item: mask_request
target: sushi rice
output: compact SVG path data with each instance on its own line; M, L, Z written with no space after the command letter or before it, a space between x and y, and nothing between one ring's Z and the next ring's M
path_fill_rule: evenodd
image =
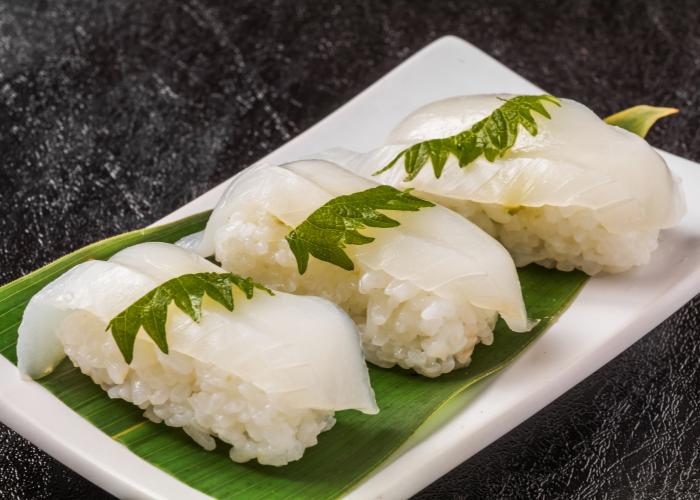
M462 169L453 156L449 157L441 177L436 179L430 163L412 180L407 182L402 160L382 174L373 175L407 147L425 140L447 137L468 129L513 96L504 94L461 96L434 102L416 110L398 124L380 148L366 153L335 149L312 156L334 162L362 176L403 189L414 188L417 196L442 204L463 215L496 238L509 250L518 266L534 263L566 271L580 269L591 275L603 272L615 273L646 264L657 247L659 230L676 225L685 213L685 201L679 180L672 175L663 159L642 138L623 129L606 124L585 106L569 99L559 99L561 106L545 102L551 120L535 114L539 133L533 137L521 127L514 145L505 155L490 162L481 156Z
M370 245L345 247L355 264L352 272L312 258L305 274L300 275L285 236L314 210L335 196L364 190L376 185L327 162L312 161L276 166L261 165L247 169L236 177L214 211L204 234L179 242L203 255L213 254L223 267L239 274L249 275L273 288L296 294L322 296L340 305L359 324L366 360L383 367L400 366L432 378L468 365L475 345L492 343L494 326L500 312L514 330L525 331L530 328L513 262L501 245L471 223L442 207L433 207L416 212L389 212L402 224L397 228L362 231L376 238Z
M214 436L231 445L230 458L237 463L256 459L262 464L280 466L301 458L306 448L317 444L317 436L335 424L334 411L295 408L270 398L264 391L234 374L190 356L174 352L164 355L154 343L139 338L136 343L134 357L131 364L127 365L111 335L104 334L104 323L88 313L79 311L70 315L58 328L56 333L72 363L97 384L113 399L122 399L144 409L144 416L154 422L182 428L196 442L206 450L214 450L216 446Z
M616 273L647 264L658 245L659 229L646 229L616 233L607 230L597 216L596 211L580 207L560 207L554 206L524 207L514 210L494 204L481 204L433 196L429 197L469 219L498 240L510 251L516 265L520 267L533 263L563 271L581 270L590 275L595 275L601 272Z
M235 289L235 309L231 312L205 297L202 320L198 324L173 306L169 307L167 327L169 354L164 354L142 330L136 338L132 363L126 363L111 334L104 331L108 320L159 283L182 274L194 272L223 272L220 268L194 254L167 243L146 243L125 249L106 262L94 261L80 264L36 294L29 303L19 330L18 354L20 371L35 378L48 374L65 355L112 398L122 399L140 407L151 421L181 428L205 450L214 450L217 438L230 445L229 457L237 463L255 459L262 464L280 466L301 458L306 448L317 444L318 435L335 425L334 411L354 408L370 414L378 413L354 324L338 307L318 297L300 297L277 292L274 297L258 292L249 301Z
M468 365L475 345L479 343L490 345L493 340L493 328L498 315L496 311L489 310L423 290L408 280L396 278L382 270L358 265L354 271L347 271L325 262L315 261L304 275L298 274L296 261L285 239L291 229L267 212L243 209L232 214L227 225L217 237L216 255L224 268L248 275L276 289L303 295L319 295L340 305L359 324L366 360L381 367L391 367L397 364L406 369L412 369L424 375L434 377Z

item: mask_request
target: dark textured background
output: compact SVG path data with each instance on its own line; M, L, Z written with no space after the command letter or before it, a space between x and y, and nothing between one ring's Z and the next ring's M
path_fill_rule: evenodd
M315 123L431 40L448 33L462 36L551 93L581 100L602 115L641 102L680 107L683 113L660 124L648 138L653 144L691 159L700 160L700 3L696 1L616 1L478 2L219 2L206 0L136 1L15 1L0 1L0 232L0 282L8 281L91 241L151 223ZM696 299L633 347L531 419L419 494L418 498L697 498L700 494L700 300ZM0 424L0 498L96 498L105 494Z

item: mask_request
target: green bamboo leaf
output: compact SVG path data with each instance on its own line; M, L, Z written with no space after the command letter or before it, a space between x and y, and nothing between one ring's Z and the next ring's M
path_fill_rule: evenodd
M655 123L660 119L679 112L677 108L663 107L658 107L646 105L638 105L618 112L605 118L604 121L609 124L623 128L644 138Z
M493 346L477 345L470 367L436 379L418 377L405 370L370 367L370 375L381 413L371 416L352 411L338 412L336 427L319 436L319 445L309 449L301 460L281 468L231 463L225 445L212 452L207 452L194 443L182 430L151 422L144 418L139 408L124 401L111 399L94 383L65 359L51 375L37 381L67 405L109 436L128 447L133 453L203 493L219 498L335 498L346 492L383 463L403 444L427 423L440 421L440 411L458 395L473 396L485 385L479 383L508 364L537 339L567 306L588 278L581 272L566 273L533 265L518 270L524 298L530 316L542 319L530 333L513 333L502 320L497 323ZM127 246L147 241L173 242L183 236L204 228L208 214L201 214L165 226L129 233L88 246L0 289L0 353L16 365L15 352L18 326L25 306L33 294L73 266L90 258L106 259ZM223 284L214 284L214 288L223 294ZM251 293L255 285L241 284Z
M374 238L363 235L358 230L368 227L383 228L397 227L400 223L377 210L404 211L416 211L422 208L435 206L433 203L415 197L408 193L386 185L381 185L363 191L337 197L315 210L309 217L287 235L286 239L296 259L299 273L304 274L308 266L309 254L320 260L328 262L347 270L354 270L354 264L343 249L347 245L363 245L373 242ZM423 162L427 161L428 153L416 152L411 161L421 157Z

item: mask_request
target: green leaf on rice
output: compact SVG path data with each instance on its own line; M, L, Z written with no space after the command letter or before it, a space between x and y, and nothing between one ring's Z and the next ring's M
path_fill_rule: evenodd
M512 333L501 320L497 323L493 346L476 346L471 366L436 379L428 379L400 369L387 370L370 366L370 375L381 411L373 417L353 411L338 412L335 427L319 436L319 444L307 450L302 460L280 468L261 466L256 463L236 464L228 458L229 445L219 442L216 451L208 452L197 445L180 429L153 423L142 416L142 410L126 401L110 399L105 392L65 359L50 376L36 381L109 436L128 447L135 454L203 493L219 498L296 498L301 497L334 498L349 490L384 462L413 436L428 422L440 422L446 413L442 410L459 394L461 398L475 395L483 385L477 383L507 365L534 341L567 306L588 278L580 272L567 273L530 266L518 270L529 316L542 320L530 333ZM183 236L203 229L209 214L203 213L164 226L132 232L93 244L0 288L0 353L15 365L17 330L25 306L33 294L76 264L92 258L106 259L123 248L146 241L174 242Z
M487 161L492 162L506 154L515 143L521 127L531 135L536 136L539 129L534 115L540 115L547 120L552 118L543 103L560 106L559 99L550 95L521 95L506 100L502 99L504 103L489 115L462 132L448 137L431 139L417 143L401 151L393 160L372 175L377 175L390 169L402 159L406 174L405 181L409 181L415 178L429 161L433 168L434 176L439 179L449 157L454 156L458 161L460 168L464 168L483 155Z
M623 128L644 138L655 123L660 119L679 112L677 108L663 107L658 107L646 105L638 105L623 110L605 118L604 121L609 124Z
M221 273L207 272L180 275L157 286L118 314L108 323L106 331L111 330L114 339L127 364L132 363L134 346L138 332L142 327L164 354L168 352L166 325L168 307L172 301L195 322L201 321L202 299L206 295L230 311L234 311L234 287L238 288L247 299L252 299L255 289L261 290L273 295L271 290L249 278L244 278L232 273Z
M380 185L366 190L336 197L332 199L317 209L287 235L286 240L296 259L299 274L304 274L308 267L309 255L347 270L353 270L355 265L344 250L347 245L364 245L373 242L375 238L361 234L359 230L369 227L378 228L391 228L401 225L398 221L389 217L380 211L417 211L422 208L433 207L433 203L413 196L407 191L402 191L387 185Z
M403 159L403 167L406 173L405 181L412 181L430 161L435 178L440 179L449 156L453 156L457 159L460 169L466 167L482 155L491 163L507 154L517 139L521 127L531 135L536 137L538 130L536 114L547 120L551 117L544 104L562 105L556 97L549 95L522 95L505 100L503 104L489 115L462 132L448 137L429 139L412 145L398 153L391 161L372 175L378 175L392 168ZM605 118L604 122L623 128L644 138L656 121L679 111L675 108L639 105L621 111Z

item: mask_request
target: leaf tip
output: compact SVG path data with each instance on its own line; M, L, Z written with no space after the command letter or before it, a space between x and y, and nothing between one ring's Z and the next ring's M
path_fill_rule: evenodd
M124 345L118 342L117 341L117 345L127 365L130 365L133 360L133 354L134 346L132 343L130 346Z
M613 114L604 118L604 122L610 125L622 128L643 138L645 138L648 133L655 123L660 119L680 112L679 108L667 107L658 107L647 105L636 105Z

